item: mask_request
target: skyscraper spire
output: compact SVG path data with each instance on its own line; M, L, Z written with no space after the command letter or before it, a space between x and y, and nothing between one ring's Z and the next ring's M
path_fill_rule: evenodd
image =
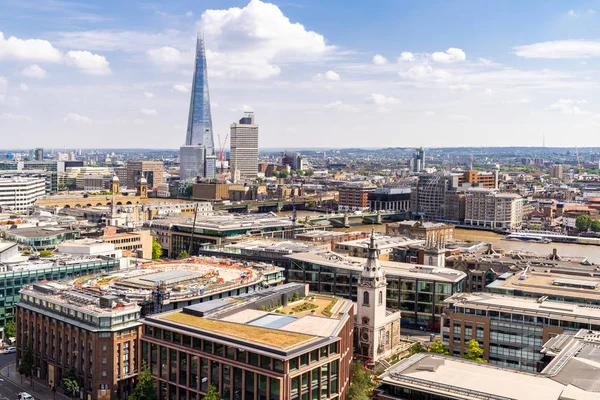
M207 75L207 67L204 40L202 33L198 32L196 50L193 79L192 83L189 115L187 131L185 144L189 146L194 145L201 145L205 147L207 156L214 154L214 142L212 124L212 119L210 105L210 99Z

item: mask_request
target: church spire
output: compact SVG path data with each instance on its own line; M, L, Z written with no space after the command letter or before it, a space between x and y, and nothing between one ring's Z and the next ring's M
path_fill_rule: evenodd
M376 287L381 285L385 285L385 278L380 266L378 257L379 251L375 243L374 230L371 233L368 249L367 260L361 273L360 284L367 286Z

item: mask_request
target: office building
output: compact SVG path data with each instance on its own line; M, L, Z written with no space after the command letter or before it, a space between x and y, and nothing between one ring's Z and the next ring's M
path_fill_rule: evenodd
M123 232L117 233L116 227L107 227L104 235L100 237L104 242L113 244L117 250L122 250L125 255L148 259L152 259L152 239L150 231L145 230L141 230L130 232Z
M517 229L521 228L523 220L523 199L518 194L502 193L495 189L471 188L467 190L465 200L465 224L469 225L495 229Z
M218 183L198 183L193 185L192 192L192 200L214 200L218 201L223 200L230 199L230 191L238 189L239 190L243 189L244 186L240 184Z
M53 194L57 192L58 188L59 181L59 177L57 172L42 170L0 170L0 180L3 178L39 178L45 180L45 194Z
M481 172L474 170L467 170L461 175L459 175L458 180L459 185L464 185L468 184L474 187L479 187L491 189L498 189L498 173L497 169L492 172Z
M549 169L549 173L551 178L562 179L563 177L563 170L562 165L551 165Z
M408 211L410 207L411 188L378 188L373 192L368 193L369 207L371 211Z
M256 178L258 171L258 125L255 124L253 113L247 113L245 117L240 119L238 123L231 124L230 129L230 167L232 171L239 171L240 175L249 178Z
M36 148L34 151L34 160L37 161L43 161L44 159L44 155L43 148Z
M386 235L406 236L417 239L421 239L431 243L436 243L440 242L445 243L452 241L454 238L454 234L455 226L450 224L427 222L423 220L417 221L401 221L389 224L386 225Z
M423 148L420 148L415 150L415 154L411 160L411 171L415 173L421 172L425 170L425 153Z
M126 398L133 390L134 380L140 368L138 355L139 349L138 345L141 332L140 307L134 302L115 296L101 296L69 286L56 283L26 285L21 291L16 320L17 332L17 364L22 357L27 347L31 348L34 360L33 377L42 380L51 388L62 388L62 379L71 369L75 369L80 388L79 398L91 400L114 400Z
M386 305L389 309L402 311L401 321L402 327L433 330L438 330L440 326L440 320L444 305L443 300L455 293L462 292L466 275L462 272L445 268L388 261L379 261L386 278L387 284ZM287 281L308 284L311 292L339 296L358 302L358 284L365 262L364 258L347 257L331 252L322 251L287 255L291 262L286 270Z
M188 145L180 147L180 180L194 180L198 177L204 177L204 171L205 149L203 145Z
M0 211L4 212L25 213L31 210L36 200L40 198L46 194L46 184L45 179L28 177L18 177L14 176L9 178L0 178Z
M149 188L154 188L158 184L165 183L163 172L164 168L164 164L163 161L127 161L127 188L132 189L136 188L138 182L142 177L146 179Z
M216 159L214 156L214 142L207 69L204 41L203 37L199 34L197 38L193 77L192 82L189 115L185 144L180 150L180 156L184 156L185 161L184 172L185 180L194 173L198 171L203 171L202 176L212 179L215 175ZM194 147L199 146L203 147L202 159L198 160L198 149L188 148L184 148L190 146ZM195 161L199 161L197 165L191 165Z
M40 226L38 227L31 227L7 230L4 235L5 239L15 242L22 248L36 251L43 250L51 250L57 248L59 244L65 241L70 240L78 239L82 233L78 230L73 228L62 226Z
M339 188L339 194L338 209L341 211L362 211L370 209L369 194L375 191L375 187L367 185L360 185L347 185Z
M537 371L541 369L542 356L542 345L554 336L568 331L589 330L600 330L600 307L581 304L573 304L548 300L544 297L538 299L508 296L488 293L459 293L445 300L446 306L442 329L442 342L447 345L450 353L457 356L464 354L469 340L474 339L478 341L484 352L483 356L490 364L527 371Z
M424 240L417 239L413 239L403 236L377 236L373 238L369 237L334 243L333 251L337 253L353 257L367 258L370 253L370 245L373 239L378 251L378 258L381 260L389 260L392 252L395 248L426 244Z
M107 257L88 257L82 256L75 260L70 257L55 257L51 259L16 262L11 263L6 266L1 266L4 272L0 272L0 325L3 326L8 320L12 320L15 315L14 305L19 300L19 292L24 285L31 284L45 280L49 281L61 279L68 279L76 277L118 269L120 265L120 261L116 259Z
M280 162L280 167L285 167L289 166L291 170L303 170L308 168L308 164L306 158L297 152L288 152L286 151L281 153Z
M185 307L181 310L149 316L142 321L144 325L141 344L142 359L148 363L152 374L158 383L157 396L163 399L198 399L205 395L211 385L216 388L221 399L260 399L283 400L347 398L350 380L349 371L352 357L353 325L353 306L350 301L316 295L314 300L303 300L310 295L305 285L288 284L281 286L236 297L233 302L221 299ZM312 304L312 310L300 311L299 307L305 303ZM276 313L266 310L281 311Z
M415 187L411 188L411 198L410 202L411 212L418 217L423 217L429 220L441 221L458 222L464 220L464 195L458 192L458 175L451 174L441 171L433 174L419 175L418 180Z

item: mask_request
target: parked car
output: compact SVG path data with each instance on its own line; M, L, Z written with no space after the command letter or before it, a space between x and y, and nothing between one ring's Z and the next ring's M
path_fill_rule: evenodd
M5 354L17 353L16 352L16 347L9 347L5 350Z
M24 392L20 392L18 395L18 396L17 400L34 400L34 397L28 393Z

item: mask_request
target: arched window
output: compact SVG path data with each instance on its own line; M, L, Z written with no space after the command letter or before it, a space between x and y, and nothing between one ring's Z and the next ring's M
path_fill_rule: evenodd
M388 331L386 331L386 344L389 345L390 345L390 332Z
M380 291L379 294L379 305L383 304L383 291Z
M363 295L363 305L369 305L369 294L368 292L364 292Z

